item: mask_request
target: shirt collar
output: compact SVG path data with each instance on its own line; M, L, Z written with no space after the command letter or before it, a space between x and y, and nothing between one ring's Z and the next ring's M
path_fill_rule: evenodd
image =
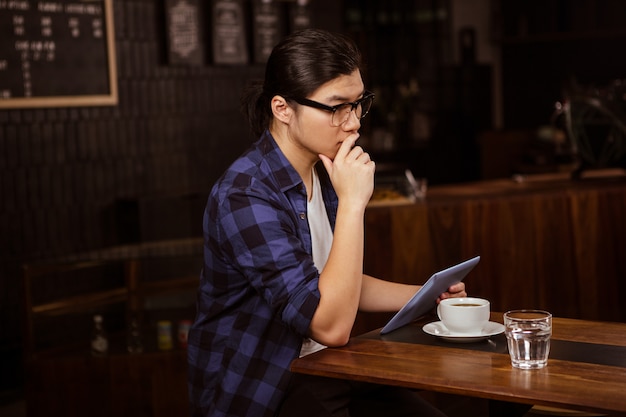
M302 180L299 174L288 160L269 131L270 130L266 130L257 142L258 147L262 156L267 162L271 168L275 179L282 192L302 184Z

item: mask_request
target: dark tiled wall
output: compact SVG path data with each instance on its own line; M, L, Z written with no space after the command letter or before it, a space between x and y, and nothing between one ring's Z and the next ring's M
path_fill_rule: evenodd
M12 110L0 110L0 370L0 390L14 386L20 377L20 265L26 261L59 256L105 247L119 242L120 236L115 224L115 206L119 199L157 198L185 194L205 195L214 181L230 161L250 143L247 127L238 111L240 91L247 79L262 76L263 67L170 67L164 61L164 30L160 16L164 2L158 0L117 0L113 2L119 85L119 105L110 107L59 108ZM200 235L201 218L197 218L197 227Z

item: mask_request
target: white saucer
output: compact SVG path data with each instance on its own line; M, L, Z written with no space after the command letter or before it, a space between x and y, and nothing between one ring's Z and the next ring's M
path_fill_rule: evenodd
M504 327L502 324L495 322L488 322L479 334L460 334L449 331L441 321L428 323L422 327L423 331L431 335L436 336L449 341L464 343L476 342L504 332Z

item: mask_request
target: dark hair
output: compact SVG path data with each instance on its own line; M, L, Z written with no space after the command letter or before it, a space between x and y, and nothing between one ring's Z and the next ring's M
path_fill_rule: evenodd
M276 95L281 95L285 97L306 97L327 82L336 78L341 75L349 75L358 69L362 71L362 61L361 54L356 45L351 39L344 35L317 29L307 29L292 34L286 37L274 47L266 65L264 82L257 82L251 85L244 93L242 97L242 110L247 119L254 134L258 137L268 127L272 116L270 105L271 98Z

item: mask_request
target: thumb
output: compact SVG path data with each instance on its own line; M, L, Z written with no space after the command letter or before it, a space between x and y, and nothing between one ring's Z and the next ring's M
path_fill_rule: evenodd
M324 165L329 175L332 173L333 165L333 163L331 159L326 156L322 154L319 154L318 156Z

